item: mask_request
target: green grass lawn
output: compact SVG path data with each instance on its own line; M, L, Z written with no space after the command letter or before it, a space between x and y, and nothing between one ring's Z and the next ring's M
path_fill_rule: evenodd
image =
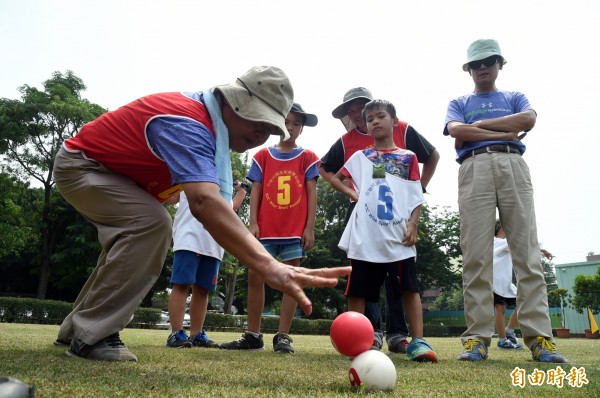
M210 349L171 349L164 347L168 331L136 329L126 329L121 334L122 339L138 358L138 363L115 363L84 360L65 356L65 347L57 347L52 344L58 332L58 326L0 323L0 376L13 377L36 386L37 397L301 397L352 397L365 394L350 388L347 374L351 361L337 353L332 346L328 336L293 336L296 353L292 355L273 354L271 342L273 334L264 335L267 350L256 352L240 352ZM366 394L372 397L408 396L413 397L596 397L600 396L600 340L573 339L561 339L557 341L560 352L571 360L571 364L552 365L532 362L529 350L505 351L496 348L494 338L489 360L479 363L466 363L455 360L461 349L459 338L428 338L439 358L439 364L422 364L406 361L404 356L396 354L391 356L397 370L397 388L391 393L379 392ZM516 368L523 369L528 376L536 369L546 372L561 369L568 375L573 367L584 370L588 383L579 388L569 386L567 378L562 388L545 382L540 385L526 384L523 388L512 385L511 372ZM208 335L220 344L239 337L240 333L213 332Z

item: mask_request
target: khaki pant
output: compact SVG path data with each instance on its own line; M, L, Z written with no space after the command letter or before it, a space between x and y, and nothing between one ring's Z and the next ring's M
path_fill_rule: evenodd
M96 267L83 287L74 304L73 310L62 323L58 337L64 340L76 338L87 344L92 345L116 332L120 331L131 321L134 312L159 276L170 244L172 219L164 207L153 197L127 177L110 171L96 161L87 159L80 153L70 153L62 148L56 156L53 172L57 187L61 194L76 210L97 227L99 241L102 248Z
M469 339L478 339L489 345L494 331L493 276L493 240L497 207L503 228L505 232L513 260L513 268L517 277L517 299L518 319L525 343L530 348L538 335L551 339L552 335L548 308L546 284L544 277L537 234L532 185L528 166L520 155L503 153L485 153L466 159L459 168L459 206L461 226L461 246L463 254L463 271L464 311L467 329L462 336L463 342Z

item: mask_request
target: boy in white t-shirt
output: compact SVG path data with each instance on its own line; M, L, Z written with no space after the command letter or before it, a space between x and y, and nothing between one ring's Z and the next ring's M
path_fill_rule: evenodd
M395 294L402 297L412 339L407 348L407 355L411 360L421 362L437 362L437 356L423 337L423 325L422 308L416 271L416 252L417 230L423 196L417 157L413 152L396 147L393 138L393 131L398 122L395 107L389 101L373 100L366 104L362 113L368 130L374 141L374 147L355 152L329 182L333 188L343 193L356 202L338 246L346 252L352 267L346 291L348 299L348 310L364 313L365 301L378 302L381 287L387 275L397 281ZM350 180L353 187L344 180Z
M172 331L167 340L166 347L179 348L201 347L216 348L220 346L205 335L204 322L207 310L209 292L216 289L219 269L224 250L216 242L200 222L191 214L187 198L183 192L167 203L174 204L179 200L179 205L173 225L173 246L174 254L173 269L171 279L172 288L168 304L169 317ZM236 181L234 185L236 193L233 199L233 208L235 212L240 207L246 195L246 186ZM190 316L190 338L183 328L183 324L186 302L191 286L192 292L189 308Z

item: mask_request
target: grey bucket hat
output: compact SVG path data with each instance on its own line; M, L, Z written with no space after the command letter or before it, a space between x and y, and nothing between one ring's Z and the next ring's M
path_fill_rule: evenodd
M305 112L300 104L294 102L290 111L291 112L299 114L303 116L304 118L304 126L313 127L315 127L318 123L318 119L316 115L308 113Z
M364 98L370 101L373 100L373 96L369 90L363 87L355 87L346 92L343 98L343 103L335 108L332 112L332 116L338 119L342 119L347 113L345 108L346 104L353 100L360 98Z
M285 141L290 137L285 125L285 118L291 109L293 101L293 88L286 74L279 68L272 66L257 66L250 69L233 83L215 86L215 90L220 91L236 114L242 118L250 121L267 123L277 128L277 132Z
M502 61L502 65L507 63L506 59L502 56L501 52L500 47L497 41L493 39L480 39L475 41L468 47L467 54L467 62L462 66L464 72L469 70L468 64L473 61L483 60L484 59L495 55L501 57Z

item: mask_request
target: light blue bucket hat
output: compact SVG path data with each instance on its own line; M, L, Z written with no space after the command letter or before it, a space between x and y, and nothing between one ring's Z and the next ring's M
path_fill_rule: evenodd
M502 65L506 64L507 60L502 56L501 52L500 47L497 41L493 39L480 39L475 41L468 47L467 54L467 61L462 67L464 72L469 70L468 64L473 61L483 60L484 59L495 55L502 58Z

